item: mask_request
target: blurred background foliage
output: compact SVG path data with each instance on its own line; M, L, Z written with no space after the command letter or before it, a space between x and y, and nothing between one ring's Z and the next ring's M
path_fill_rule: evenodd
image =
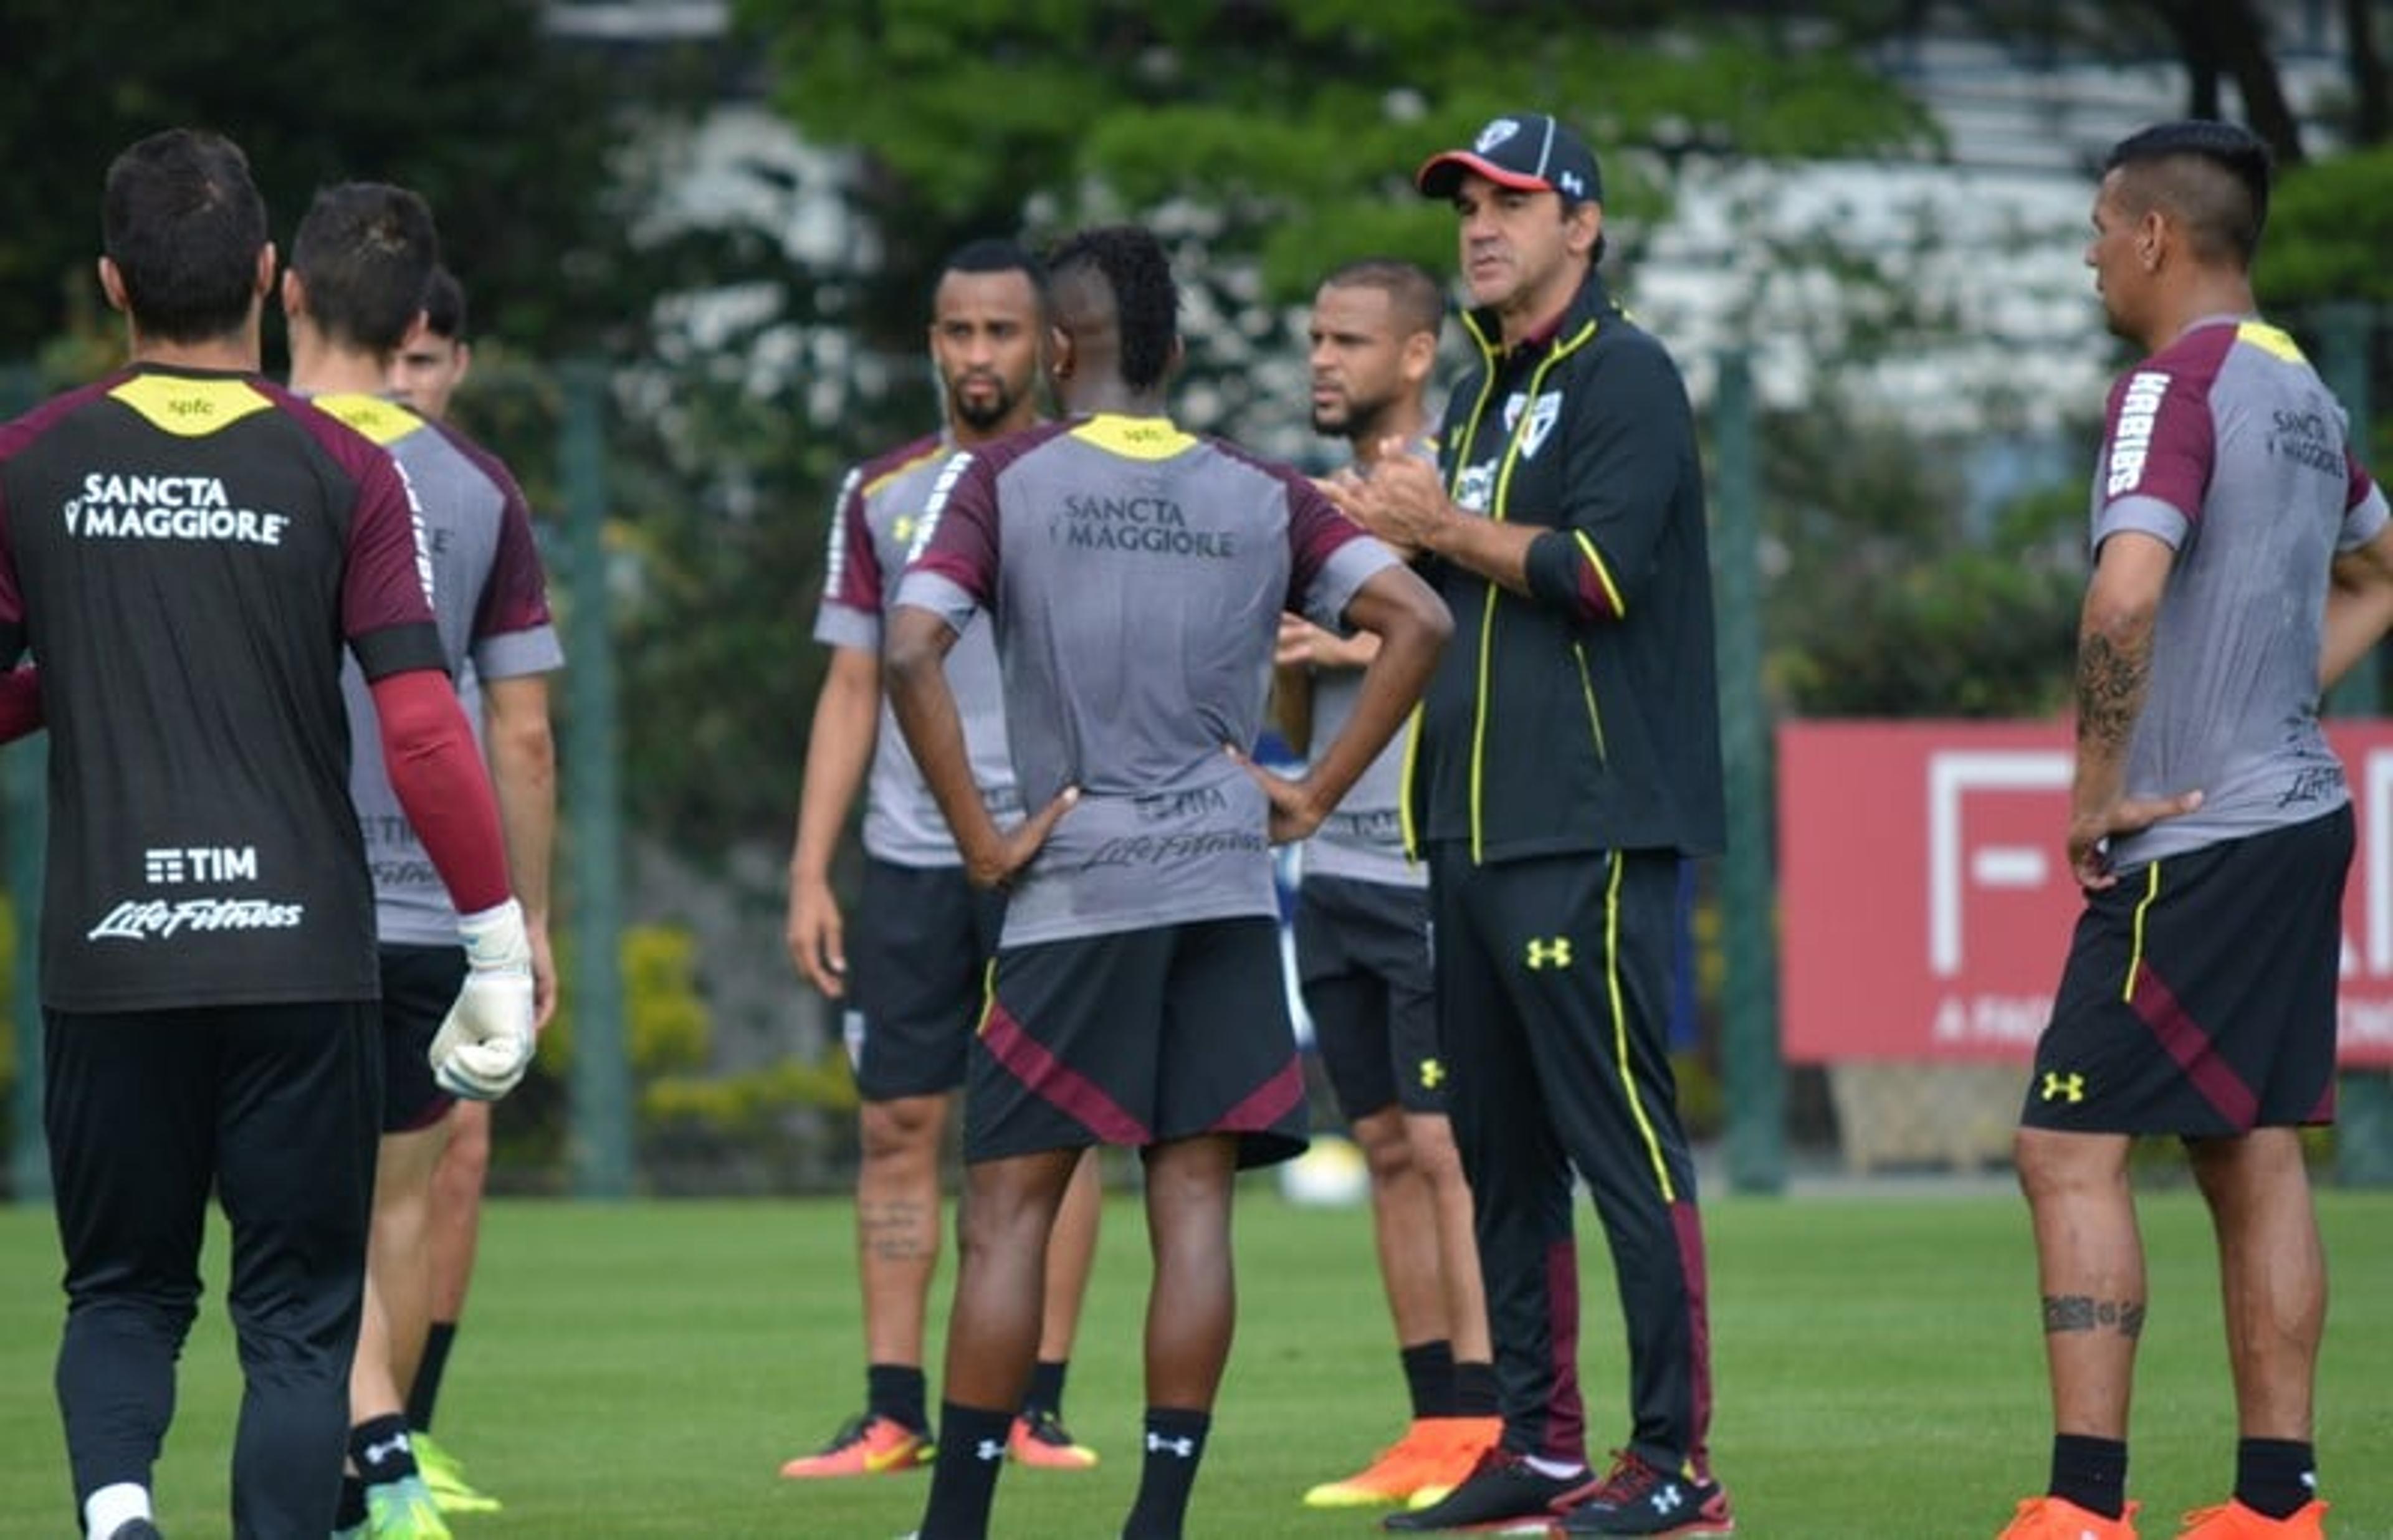
M1190 426L1302 447L1301 307L1327 267L1378 251L1453 271L1451 212L1411 195L1412 168L1504 110L1550 108L1581 127L1602 158L1614 274L1630 290L1692 177L1821 161L1946 165L1949 138L1905 73L1910 53L1960 36L1994 45L2024 70L2065 59L2172 71L2187 111L2241 116L2270 140L2285 168L2261 275L2265 301L2314 342L2320 304L2393 299L2393 158L2373 0L2035 0L1982 8L1900 0L1588 5L1565 0L732 0L727 8L471 0L307 12L217 0L0 0L11 78L0 97L0 142L19 150L0 186L0 359L32 363L50 386L92 377L122 355L92 276L100 181L110 157L137 136L175 123L219 128L244 146L285 242L316 187L349 177L394 179L426 193L472 300L478 359L459 417L512 463L540 510L557 507L558 363L595 357L610 370L605 582L624 707L622 778L634 860L623 955L640 1112L659 1161L705 1148L708 1129L769 1128L814 1149L844 1119L789 1124L791 1105L840 1113L853 1098L824 1003L798 997L778 946L779 877L823 651L809 640L832 493L843 467L939 420L922 331L936 264L965 238L1012 232L1040 244L1090 220L1141 219L1167 235L1185 293L1191 364L1179 398ZM1921 431L1857 384L1883 363L1982 330L1982 307L1910 289L1897 251L1789 242L1767 254L1836 292L1835 320L1741 310L1754 342L1788 331L1813 365L1799 398L1771 398L1759 425L1770 705L1810 714L2033 715L2064 705L2082 568L2083 478L2100 401L2070 402L2059 477L1973 498L1968 430ZM727 107L778 113L813 152L795 162L733 153L745 202L700 216L705 148ZM2306 113L2291 110L2279 42L2293 11L2337 20L2337 80ZM514 1118L553 1158L571 1002ZM711 13L720 24L613 31L610 17ZM2057 345L2122 363L2086 306L2085 332ZM2376 399L2393 403L2393 354L2376 343ZM2010 253L1985 251L1981 284L1999 291Z

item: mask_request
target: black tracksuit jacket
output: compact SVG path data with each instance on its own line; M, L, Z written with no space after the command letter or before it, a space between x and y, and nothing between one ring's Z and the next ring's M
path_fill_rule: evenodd
M1452 610L1457 627L1426 694L1406 779L1407 842L1418 851L1438 842L1466 842L1474 863L1617 848L1713 854L1722 845L1724 814L1705 501L1693 418L1680 374L1660 344L1624 315L1592 270L1551 334L1506 350L1492 312L1465 317L1482 360L1448 398L1440 463L1454 501L1486 516L1547 528L1528 557L1531 596L1519 595L1452 563L1429 557L1421 569Z

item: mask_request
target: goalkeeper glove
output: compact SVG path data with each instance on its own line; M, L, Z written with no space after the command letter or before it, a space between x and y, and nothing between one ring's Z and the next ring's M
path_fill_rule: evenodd
M454 1095L478 1101L494 1101L514 1088L528 1071L534 1050L534 991L530 948L520 905L512 898L499 907L461 918L458 925L469 965L461 991L431 1045L427 1056L438 1086Z

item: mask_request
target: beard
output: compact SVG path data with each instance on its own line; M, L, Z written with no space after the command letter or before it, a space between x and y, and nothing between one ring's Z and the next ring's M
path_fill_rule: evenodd
M1014 410L1020 398L1020 393L1010 389L1001 382L996 382L993 393L985 398L971 396L951 388L950 393L956 416L966 425L975 431L985 432L1002 423Z

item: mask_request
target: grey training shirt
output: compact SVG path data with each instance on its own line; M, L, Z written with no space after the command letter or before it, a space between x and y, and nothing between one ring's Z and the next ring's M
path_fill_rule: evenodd
M831 529L826 583L813 635L822 644L880 652L884 613L896 601L897 584L935 476L955 450L944 438L932 435L853 468L843 484ZM884 696L868 782L863 840L867 853L883 861L912 868L959 867L954 840L898 729ZM962 721L973 774L981 792L1001 819L1014 815L1013 768L1008 756L996 654L987 626L965 628L946 661L946 674Z
M2121 531L2140 531L2166 542L2177 554L2159 611L2148 697L2130 746L2125 786L2132 796L2202 790L2201 808L2114 842L2113 856L2123 868L2321 816L2349 801L2342 767L2324 737L2317 714L2323 613L2333 555L2370 541L2387 520L2386 500L2349 451L2344 413L2286 333L2261 321L2225 316L2203 320L2115 382L2092 494L2094 547Z
M1010 740L1025 805L1039 807L1071 784L1083 793L1012 892L1002 944L1009 946L1196 920L1275 914L1264 796L1223 747L1251 748L1261 728L1280 611L1290 608L1337 630L1353 593L1394 556L1344 518L1308 480L1223 442L1185 434L1167 419L1098 415L1022 434L945 465L897 600L935 611L961 632L982 607L992 615Z

